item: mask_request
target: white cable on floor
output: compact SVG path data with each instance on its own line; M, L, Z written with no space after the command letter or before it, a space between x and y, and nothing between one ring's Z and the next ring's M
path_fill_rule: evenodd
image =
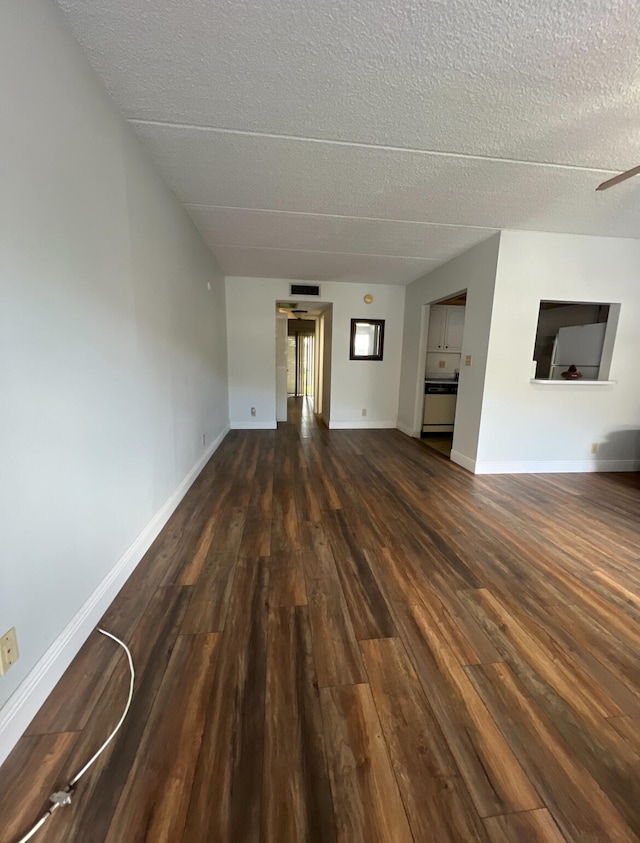
M134 687L135 672L131 654L129 648L120 640L112 634L101 629L98 629L99 632L115 641L122 646L126 653L129 662L130 674L130 684L129 693L126 705L120 720L111 734L99 749L69 784L72 789L79 780L97 759L114 737L121 727L128 712L131 704Z
M71 804L71 796L77 783L107 747L122 726L130 707L134 688L135 672L131 652L125 643L112 634L102 629L96 630L118 643L125 651L128 659L130 671L130 682L128 698L125 708L121 717L113 731L99 749L71 781L65 790L52 794L50 798L52 806L31 829L27 834L20 839L17 843L27 843L37 832L57 809Z
M18 843L25 843L33 837L39 829L43 826L46 821L51 815L52 811L48 811L39 821Z

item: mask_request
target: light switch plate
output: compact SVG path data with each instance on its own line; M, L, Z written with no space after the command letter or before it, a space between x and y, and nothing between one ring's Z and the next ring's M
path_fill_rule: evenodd
M465 366L468 367L472 365L472 355L466 355L465 358Z

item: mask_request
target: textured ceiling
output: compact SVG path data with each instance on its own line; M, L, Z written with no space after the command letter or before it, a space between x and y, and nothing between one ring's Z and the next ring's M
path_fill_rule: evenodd
M640 238L640 177L601 194L593 188L609 175L640 163L640 10L637 0L330 0L216 0L59 0L75 33L115 99L209 243L226 274L406 283L504 227Z

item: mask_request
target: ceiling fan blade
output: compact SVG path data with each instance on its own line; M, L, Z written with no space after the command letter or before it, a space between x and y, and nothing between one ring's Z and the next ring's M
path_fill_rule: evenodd
M614 186L640 173L640 165L626 171L603 182L596 189L596 191L602 191Z

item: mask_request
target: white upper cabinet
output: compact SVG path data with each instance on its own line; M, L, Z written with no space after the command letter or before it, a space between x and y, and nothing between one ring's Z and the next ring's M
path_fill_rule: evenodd
M429 328L427 341L429 350L460 352L462 347L465 313L465 306L436 306L430 308Z
M427 341L428 349L444 349L444 344L446 321L446 307L432 306L430 310L429 324Z
M462 347L465 316L465 307L447 307L446 325L445 334L445 343L444 350L461 351Z

